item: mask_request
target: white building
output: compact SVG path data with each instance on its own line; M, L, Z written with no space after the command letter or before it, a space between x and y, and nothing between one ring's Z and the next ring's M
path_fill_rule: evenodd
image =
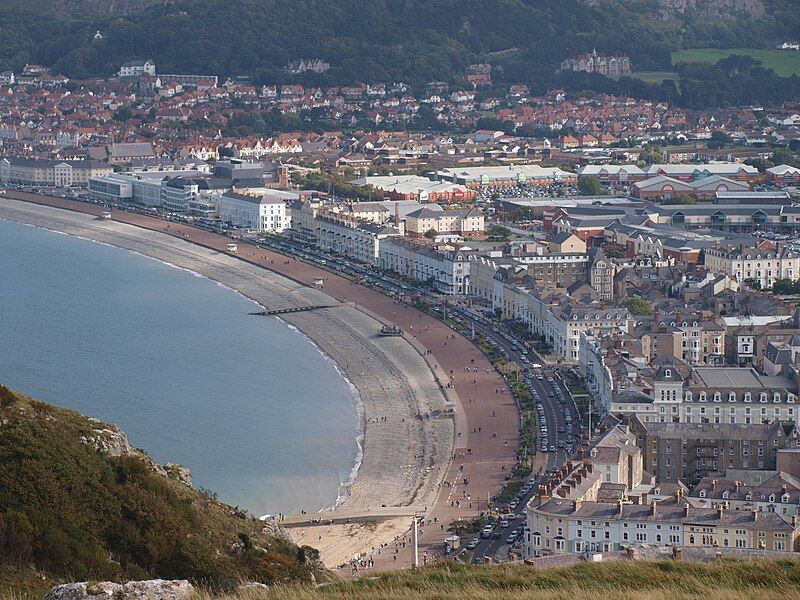
M315 218L316 242L321 249L353 258L358 261L373 265L378 265L381 242L387 238L402 235L397 229L381 224L358 220L354 218L326 211Z
M281 233L290 226L291 219L286 203L297 198L297 194L276 190L272 190L262 195L240 193L231 189L221 196L219 206L219 212L221 220L234 226L249 230L270 233Z
M68 161L61 161L49 159L34 159L10 157L0 159L0 182L33 186L48 186L64 188L73 187L87 187L90 178L106 175L113 172L113 167L107 163L90 160Z
M710 248L706 250L705 259L706 268L712 272L727 275L738 282L751 280L758 283L763 288L769 288L779 279L797 280L800 276L800 254L787 249L779 249L770 248L762 249L738 247L731 249Z
M126 63L121 66L118 75L122 77L156 76L156 65L152 60L146 59L148 60L137 60Z
M404 239L398 236L387 238L380 244L378 262L379 268L392 271L415 281L428 282L441 293L452 295L468 294L470 287L470 261L465 253L454 250L439 250L433 247Z

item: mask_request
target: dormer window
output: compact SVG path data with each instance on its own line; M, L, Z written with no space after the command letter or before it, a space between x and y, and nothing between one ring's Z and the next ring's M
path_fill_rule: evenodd
M752 493L750 492L749 491L746 495L746 499L747 501L751 501L752 499Z
M707 398L706 393L704 392L700 392L699 397L699 401L702 402L706 402Z
M782 495L781 500L782 503L788 503L790 499L790 497L788 493L786 493Z
M723 491L722 496L723 499L728 499L729 495L729 491L728 490L724 490L726 491Z
M744 402L747 403L751 402L751 393L749 392L745 392L744 395Z
M716 402L721 402L721 395L719 392L715 392L713 397L713 401Z
M780 393L776 392L773 395L773 401L774 403L778 403L781 402L781 398Z
M706 496L706 490L700 490L699 495L700 497L705 498Z
M671 377L672 375L671 369L666 369L665 372L665 377Z
M772 493L769 497L769 502L774 502L775 500L775 495L773 494Z
M728 396L728 401L731 402L736 402L736 395L734 392L730 392Z
M759 399L760 402L762 403L766 403L767 401L767 394L765 393L761 393Z

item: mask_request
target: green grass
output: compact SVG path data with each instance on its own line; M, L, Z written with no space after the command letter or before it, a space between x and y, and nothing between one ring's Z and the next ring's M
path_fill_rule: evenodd
M304 587L277 587L265 595L248 595L232 596L227 600L346 600L421 599L520 600L666 600L696 598L707 600L749 599L768 600L797 597L800 589L800 560L725 560L712 564L698 564L668 560L655 562L641 561L622 561L610 563L585 563L569 568L539 569L522 566L475 566L447 563L424 568L419 571L369 575L357 580L331 584L315 589Z
M184 578L225 589L246 578L270 583L311 579L311 570L306 563L310 549L301 553L296 546L264 529L264 524L206 494L159 473L155 464L144 455L114 456L96 448L90 440L107 438L116 427L90 420L76 412L48 405L15 393L0 385L0 593L15 593L21 598L42 598L41 592L55 583L66 581Z
M762 62L765 67L773 69L778 76L788 77L794 74L800 75L800 52L794 51L751 49L746 48L726 49L703 48L701 49L690 49L673 52L671 56L673 65L682 62L703 62L714 64L722 59L735 54L742 55L748 55Z
M680 77L678 73L673 71L642 71L632 73L631 77L642 80L647 83L660 83L665 80L669 80L678 81Z

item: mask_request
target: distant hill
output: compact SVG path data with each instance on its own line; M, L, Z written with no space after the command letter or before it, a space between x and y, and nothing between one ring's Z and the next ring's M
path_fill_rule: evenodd
M198 492L185 482L185 476L178 467L165 471L139 450L130 447L123 433L117 427L25 397L0 386L0 593L12 591L42 595L53 583L66 581L147 579L151 578L186 579L219 589L231 588L243 580L266 582L286 581L309 582L315 550L301 550L242 511L218 502L210 494Z
M318 83L399 80L417 83L432 80L457 80L470 63L488 60L502 69L495 72L494 79L551 81L556 67L564 57L596 48L602 53L624 52L630 54L636 70L669 70L671 51L692 47L741 47L744 40L754 48L768 48L799 33L800 17L795 0L587 0L247 0L177 0L165 3L146 0L58 0L54 2L0 0L0 68L21 68L27 61L53 65L71 77L113 74L121 63L137 58L153 58L162 72L213 73L223 75L248 74L266 82L287 79L282 68L288 61L302 57L321 58L332 64L329 72L314 79ZM49 13L59 13L59 21L40 17ZM98 29L104 36L102 40L92 39Z

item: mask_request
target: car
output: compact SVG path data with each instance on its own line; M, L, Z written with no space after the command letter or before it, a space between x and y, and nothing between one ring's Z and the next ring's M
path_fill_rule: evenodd
M564 448L565 446L565 442L562 440L560 440L557 442L558 448Z
M478 546L480 542L480 538L474 538L467 544L467 549L472 550L473 550Z
M508 528L509 526L509 521L507 520L502 520L500 523L500 527L503 528Z
M499 530L493 533L491 537L496 540L499 539L501 539L501 534Z
M548 449L546 445L541 445L540 447L540 451L543 452L547 452Z
M556 450L555 446L551 445L550 447L549 445L549 451L551 452L555 452Z
M516 508L517 504L518 504L516 500L509 503L509 508L514 509Z
M514 544L516 542L518 535L518 533L516 533L512 532L506 539L506 543L510 545Z
M493 525L485 525L481 532L481 538L486 539L490 538L494 527Z

